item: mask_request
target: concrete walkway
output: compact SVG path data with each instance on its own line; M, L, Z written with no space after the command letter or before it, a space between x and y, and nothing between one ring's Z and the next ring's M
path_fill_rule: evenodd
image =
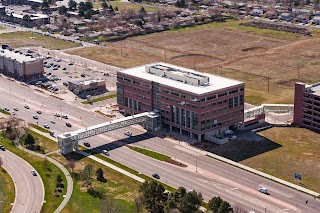
M57 166L64 174L66 178L67 182L67 191L65 196L63 200L60 204L58 208L54 211L54 213L58 213L61 212L70 199L73 191L73 180L70 174L66 168L61 164L55 160L43 154L37 153L32 151L25 148L20 145L19 140L15 141L15 145L20 149L28 153L38 156L42 158L45 158L50 162ZM37 133L49 138L47 135L50 135L33 128L31 128L32 131L37 132Z

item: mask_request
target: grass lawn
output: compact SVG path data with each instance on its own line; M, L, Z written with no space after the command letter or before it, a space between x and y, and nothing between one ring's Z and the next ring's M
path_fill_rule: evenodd
M35 124L31 124L32 127L36 129L45 133L50 133L50 131L46 129Z
M248 166L288 181L300 185L294 178L294 174L298 173L302 175L302 186L320 193L320 167L319 163L320 159L320 139L319 134L303 128L272 128L258 133L265 138L281 145L281 147L265 152L242 161L240 162Z
M47 36L40 35L35 33L27 32L14 32L10 33L0 34L0 43L8 44L12 46L14 48L28 46L42 46L49 49L63 49L75 47L79 46L79 44L62 40L61 40Z
M0 110L0 112L6 115L11 115L11 113L7 111Z
M140 173L130 168L115 161L107 157L100 154L94 153L90 150L83 148L83 151L87 152L101 159L118 167L131 173L148 181L156 181L163 185L165 189L171 192L174 192L176 189L170 186L160 182L150 177Z
M122 10L132 9L136 11L139 11L141 8L143 6L146 11L149 12L154 12L161 8L159 8L154 6L148 5L141 5L136 3L127 2L113 1L109 1L107 2L108 6L112 5L113 8L118 7L119 13ZM96 3L95 5L94 3L94 8L102 8L101 5L101 3Z
M74 183L74 190L72 196L70 200L62 212L64 213L91 212L101 212L101 207L103 203L104 197L106 195L114 197L116 204L121 207L121 213L134 212L135 208L134 203L134 198L138 191L140 183L116 171L102 165L94 161L79 154L72 153L65 156L58 154L52 154L49 156L54 158L61 163L65 164L72 159L76 165L74 169L74 173L68 168L73 177ZM103 169L104 175L106 182L97 181L95 175L93 175L92 185L95 191L97 192L96 195L90 194L87 192L86 188L82 186L82 182L79 178L79 174L87 164L92 164L94 167L93 173L100 167Z
M19 156L31 164L35 168L42 179L44 184L45 190L45 201L46 201L43 205L43 212L53 212L59 205L62 202L63 198L62 196L66 193L66 182L65 177L62 171L57 167L53 164L47 161L47 168L45 171L44 164L44 159L40 157L24 152L16 147L13 142L6 138L2 135L4 139L0 140L1 144L2 144L9 150L15 154ZM62 189L62 192L58 193L60 197L55 197L54 194L56 187L56 178L59 173L63 179L62 183L64 184L65 188Z
M0 201L1 199L0 206L0 212L10 212L11 206L12 208L11 203L15 202L14 201L15 195L15 190L13 181L10 176L6 171L6 170L1 167L0 168Z
M58 143L50 139L31 130L29 130L28 133L32 135L34 137L36 145L40 145L42 149L43 148L45 153L49 153L50 152L58 149ZM20 143L23 147L24 145L24 141L26 137L26 134L21 138Z
M132 146L128 146L130 149L145 155L161 161L166 161L170 159L170 157L166 155L160 153L145 149L138 147Z
M116 97L116 94L112 94L110 95L101 97L93 99L91 102L93 103L109 99ZM90 102L86 101L84 101L80 103L84 104L90 104Z

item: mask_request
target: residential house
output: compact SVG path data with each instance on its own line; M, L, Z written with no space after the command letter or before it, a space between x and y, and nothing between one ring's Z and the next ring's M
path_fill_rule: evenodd
M280 19L286 21L291 21L293 17L292 16L290 13L281 13L280 15Z
M251 15L260 17L261 16L263 15L263 10L259 9L254 9L251 11Z
M320 16L317 16L313 18L312 21L313 24L320 25Z

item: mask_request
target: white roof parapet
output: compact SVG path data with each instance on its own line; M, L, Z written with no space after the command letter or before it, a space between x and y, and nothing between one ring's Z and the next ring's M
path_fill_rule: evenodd
M0 56L3 56L7 58L12 58L10 59L16 60L21 63L25 62L29 62L39 60L36 58L32 58L31 56L27 56L19 53L17 53L13 51L11 51L7 49L1 49L0 54Z
M156 82L160 84L200 95L203 94L214 91L218 91L227 88L244 84L243 82L219 76L206 73L198 72L194 70L174 65L161 62L149 64L148 65L140 66L119 71L117 72L135 77L137 76L145 80Z

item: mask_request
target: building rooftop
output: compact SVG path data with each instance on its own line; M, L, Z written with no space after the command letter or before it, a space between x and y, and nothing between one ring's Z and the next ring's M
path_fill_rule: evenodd
M320 82L312 85L306 85L306 89L308 93L313 93L311 94L319 95L320 97Z
M21 63L24 62L28 62L35 61L38 59L36 58L32 58L31 56L27 56L20 53L17 53L13 51L11 51L7 49L1 49L0 54L0 56L4 56L8 58L10 58L17 61Z
M198 72L194 70L185 68L178 66L161 62L146 65L132 68L124 70L117 72L137 77L150 81L156 82L163 85L178 89L183 90L187 92L194 93L199 95L214 91L217 91L222 89L239 85L244 84L243 82L219 76L201 72Z

